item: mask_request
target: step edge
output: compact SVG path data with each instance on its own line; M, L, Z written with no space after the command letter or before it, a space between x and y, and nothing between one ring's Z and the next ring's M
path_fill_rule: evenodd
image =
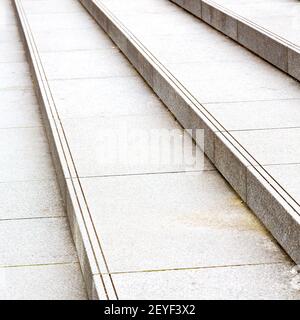
M26 16L23 9L21 0L11 0L17 21L18 28L25 50L26 56L30 69L35 92L38 100L45 131L47 136L52 159L54 165L61 194L68 219L72 236L78 256L89 299L96 300L104 300L117 299L115 291L111 289L113 285L104 280L100 273L102 269L106 274L105 264L97 241L88 216L88 210L80 184L80 180L77 174L74 166L66 137L63 132L62 125L58 116L53 109L54 103L45 73L36 48L34 46L34 40L29 27L26 21Z
M270 196L271 203L264 208L266 211L269 207L280 208L283 224L288 220L292 225L288 227L293 231L293 239L300 239L300 206L262 167L230 134L226 129L211 116L205 109L180 83L135 37L106 7L100 0L79 0L86 9L100 26L110 37L167 107L184 128L189 129L203 128L205 132L205 139L206 143L204 150L209 159L210 159L227 181L240 196L245 203L249 206L248 197L253 195L249 193L248 185L250 173L256 172L255 177L258 185L264 190L266 195ZM254 211L254 207L251 202L252 209L257 216L296 263L300 263L300 242L293 241L289 242L285 235L274 230L266 217L262 218L262 213ZM230 171L235 173L236 169L243 173L243 182L241 186L237 185L230 175ZM219 160L215 158L218 153L224 154ZM173 106L169 103L176 101L179 108ZM222 166L226 159L230 159L225 167ZM162 84L166 87L165 93L160 87ZM262 198L262 194L257 194L258 199ZM167 101L169 96L174 96L171 100ZM215 149L216 147L224 149L223 150ZM235 162L235 167L231 164Z
M220 32L227 36L249 50L284 72L300 82L300 46L299 46L264 28L246 18L241 16L230 10L210 0L195 0L191 1L177 0L169 0ZM195 2L201 6L201 10L200 13L195 9Z

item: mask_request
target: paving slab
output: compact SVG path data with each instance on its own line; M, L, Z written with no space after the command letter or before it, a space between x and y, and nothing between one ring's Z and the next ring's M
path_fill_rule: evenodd
M59 0L54 0L50 1L46 0L38 0L40 1L32 0L25 0L24 3L24 8L26 8L27 12L31 14L37 14L66 13L70 14L71 13L78 13L82 12L82 9L78 3L72 0L62 2Z
M0 160L0 174L2 182L16 181L33 180L53 178L55 173L51 160L50 153L46 136L42 127L35 127L33 128L20 128L0 129L1 133L0 148L2 156Z
M275 164L279 164L300 163L300 147L299 149L300 128L288 128L284 129L257 130L245 131L236 131L231 133L257 160L261 165Z
M202 103L251 101L264 100L271 100L300 98L300 84L296 81L277 70L256 57L252 56L251 59L245 59L244 61L232 62L230 58L226 61L214 61L213 63L203 62L172 64L166 65L189 91ZM245 50L240 47L239 50Z
M1 35L2 33L0 41L1 44L13 41L17 41L21 40L19 38L18 30L16 25L11 25L3 24L5 25L0 25Z
M31 80L29 76L29 70L27 64L24 62L12 62L10 63L0 63L0 90L5 89L12 89L19 88L17 89L27 88L32 86L32 84Z
M137 271L216 266L249 264L254 263L267 263L285 261L285 256L258 221L237 196L233 192L216 171L215 172L189 173L168 174L82 179L82 183L94 222L98 233L101 237L103 250L110 265L110 272L128 272ZM142 188L144 193L138 193Z
M111 49L84 51L59 52L43 53L42 56L42 60L49 80L64 79L96 78L137 76L136 72L131 68L129 63L125 58L121 56L118 50L109 48ZM73 68L75 64L78 68Z
M299 292L295 289L291 289L293 282L292 266L288 264L249 266L222 268L214 268L194 270L175 270L156 272L114 274L113 278L121 299L143 299L147 300L151 299L164 300L216 300L220 299L239 300L275 300L280 299L295 300L299 300ZM144 288L148 288L147 292Z
M299 203L300 203L299 183L300 165L300 164L282 164L278 165L274 165L268 166L266 168L269 173L280 183L284 189L288 191L293 198Z
M90 18L83 13L85 12L80 12L78 13L58 13L54 14L50 13L28 14L28 19L30 20L32 29L34 31L39 31L41 32L51 30L71 29L73 31L77 29L88 28L95 26L95 22ZM55 7L55 3L53 3L52 6ZM44 4L41 3L40 6ZM26 10L28 11L28 7Z
M1 117L0 120L0 128L2 129L6 128L29 127L36 127L41 126L41 118L39 113L38 106L35 96L31 90L0 90L0 98L2 102L0 106Z
M299 126L300 122L300 114L299 112L300 100L296 99L289 99L285 100L273 100L269 101L267 100L245 102L221 103L204 104L207 109L217 117L224 126L226 128L231 131L236 130L274 129L281 128L294 128ZM238 121L243 116L243 122Z
M15 267L11 268L0 268L0 278L1 276L0 293L1 299L6 300L86 300L87 296L85 292L85 285L83 281L78 263L73 263L71 264L62 264L38 266Z
M139 76L134 77L121 77L97 79L81 79L58 81L53 80L49 82L50 87L54 95L55 102L62 119L75 118L85 118L121 116L132 115L167 114L168 112L162 102L158 100L156 96L150 88L144 82ZM116 96L116 90L118 93Z
M89 50L111 48L115 48L115 45L105 36L93 28L85 29L84 28L76 30L76 33L72 33L67 29L52 30L42 31L38 33L35 39L36 42L39 47L41 52L65 51L82 50Z
M6 266L58 263L65 262L77 262L77 256L70 235L69 227L66 218L52 218L50 219L43 219L15 220L0 221L1 239L2 246L0 256L0 266Z
M65 216L65 212L63 206L61 197L59 195L59 188L56 181L42 180L35 181L31 180L32 181L9 182L5 183L5 182L0 183L0 189L1 199L0 207L1 215L0 219L3 220L37 218L43 218L59 216Z

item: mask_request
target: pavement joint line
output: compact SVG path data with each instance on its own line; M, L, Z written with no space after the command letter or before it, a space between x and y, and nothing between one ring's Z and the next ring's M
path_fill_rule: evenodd
M67 78L52 78L47 81L50 83L53 81L68 81L85 80L92 80L103 79L120 78L136 78L139 76L137 75L131 75L123 76L119 75L121 76L112 76L94 77L85 77Z
M17 91L19 89L24 90L24 89L29 91L30 89L31 91L32 87L28 85L24 85L26 86L14 87L13 86L11 87L1 88L0 86L0 94L2 91L6 92L4 91Z
M0 269L4 269L19 268L36 267L42 267L53 266L70 265L79 265L79 262L73 261L75 262L70 262L52 263L34 264L29 264L11 265L0 265Z
M99 273L101 273L99 263L103 265L109 271L107 263L100 241L99 236L95 231L94 223L80 183L75 165L58 112L49 85L33 35L22 5L22 0L14 0L13 2L15 11L19 25L18 25L23 37L25 46L27 50L29 58L29 63L33 70L37 87L36 88L39 92L42 99L42 106L47 117L46 119L51 135L50 137L54 144L55 151L58 155L59 163L54 162L56 165L66 169L69 173L72 189L66 190L67 186L65 184L66 181L64 176L64 182L61 187L66 191L66 196L72 197L69 192L73 192L75 196L76 202L72 204L79 210L84 227L80 229L80 233L86 235L88 239L88 244L93 256L93 260L96 264ZM105 281L101 275L101 280L107 299L110 299L107 289ZM117 291L110 276L110 285L113 289L113 296L118 299ZM95 237L97 242L98 248L94 248L91 236ZM83 244L84 254L90 259L86 250L86 244ZM91 277L91 281L94 283L95 279L90 273L87 277ZM75 171L77 178L72 177L72 171ZM96 255L95 250L100 250L100 256ZM80 186L78 191L76 187L77 183ZM93 235L88 232L90 227ZM84 241L82 235L79 241ZM89 292L91 298L93 293ZM84 215L84 209L87 215ZM84 266L81 266L83 271ZM97 285L95 289L97 292ZM73 234L74 240L75 235Z
M48 15L60 15L65 14L63 15L68 14L68 15L75 14L79 14L83 12L79 10L77 11L71 11L73 12L67 11L50 12L45 11L43 12L33 12L27 13L28 17L29 15L31 16Z
M110 51L113 53L120 53L120 51L118 47L116 46L111 46L113 47L108 47L89 49L82 49L66 50L48 51L44 51L40 50L38 51L42 54L40 55L46 54L50 54L48 55L59 53L66 53L89 52L96 52Z
M139 173L119 174L106 175L86 176L79 176L80 179L84 179L103 178L124 177L137 176L146 176L159 175L178 174L185 174L185 173L189 174L193 173L197 174L204 172L213 172L218 171L214 168L210 169L196 170L183 171L157 172Z
M39 128L43 128L43 126L41 125L35 125L33 126L19 126L13 127L15 126L9 127L4 127L0 126L0 130L8 130L23 129L30 129Z
M131 113L125 114L118 114L104 113L103 115L91 116L65 116L61 117L63 121L64 120L80 120L101 119L113 119L117 118L134 117L144 117L156 115L166 115L166 111L158 111L146 115L141 113L135 113L129 114Z
M272 127L262 128L240 129L230 129L226 132L242 132L247 131L245 132L252 131L265 131L278 130L282 130L299 129L300 127L300 126L285 126L281 127Z
M42 220L49 219L64 219L68 216L64 215L61 215L57 216L45 216L43 217L39 216L33 217L29 217L11 218L2 218L0 219L0 223L5 222L23 221L24 220L39 220L44 219Z
M0 184L13 184L32 182L54 182L58 181L55 179L47 178L44 178L40 179L30 179L18 180L14 180L0 181Z
M270 265L283 265L287 263L286 261L278 261L273 262L258 263L248 264L243 264L223 265L202 266L200 267L185 267L181 268L151 269L144 270L126 271L121 271L111 272L110 275L123 275L130 274L151 273L163 272L182 271L192 271L212 269L233 268L242 267ZM107 274L102 274L105 275L109 275Z
M26 92L32 92L32 87L26 86L27 87L23 87L17 88L19 87L5 88L0 88L0 94L1 92L2 91L14 91L21 92L19 91Z
M21 63L24 61L15 60L17 61L0 61L0 65L6 65L10 63L14 64L17 63ZM23 50L6 50L6 53L22 53L22 54L26 52ZM25 56L21 57L24 58L24 57Z
M111 46L113 47L104 48L86 49L74 49L64 50L66 49L59 50L61 49L55 50L40 50L40 53L43 54L67 53L76 52L83 52L98 51L109 50L113 50L117 48L118 47Z
M300 212L299 205L290 195L238 140L207 110L203 104L199 102L195 96L160 62L122 22L99 0L79 0L82 4L95 20L119 47L127 58L147 81L153 87L152 81L146 78L150 75L143 74L146 72L140 65L139 58L142 57L142 63L147 63L153 73L160 76L167 88L178 95L191 110L213 134L214 138L212 143L215 145L217 137L219 139L222 146L232 157L238 161L245 173L245 184L246 194L243 195L248 205L248 186L249 178L254 180L263 191L269 196L271 195L275 206L279 206L286 216L289 222L293 224L294 232L291 236L298 233ZM280 244L284 246L286 251L295 260L300 260L299 252L286 240L285 236L281 233L272 225L270 220L264 218L264 223L272 233ZM126 39L127 45L119 42L119 35ZM250 163L252 169L250 173L244 163ZM128 51L128 43L135 54L130 53L130 59ZM253 211L262 218L261 212ZM236 191L241 194L243 191L237 188ZM113 26L114 34L109 30ZM293 240L292 236L287 240ZM234 181L231 185L234 187ZM172 113L176 113L175 109ZM228 178L229 183L231 178Z
M284 163L278 163L264 164L264 166L277 166L292 165L300 165L300 162L288 162Z
M300 101L300 97L298 98L287 98L279 99L281 98L271 99L263 99L255 100L257 99L251 100L245 100L227 101L216 101L200 102L204 105L217 104L230 104L247 103L264 102L281 101Z

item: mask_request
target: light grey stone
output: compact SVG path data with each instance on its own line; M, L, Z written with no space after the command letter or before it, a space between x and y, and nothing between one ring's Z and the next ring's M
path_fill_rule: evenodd
M159 114L168 112L165 106L161 103L157 97L139 77L115 77L117 78L97 79L83 79L60 81L51 81L50 86L54 96L55 102L60 114L61 118L78 118L112 116L136 115Z
M69 262L76 262L77 258L71 238L68 224L65 218L48 218L44 219L12 220L0 221L0 236L1 240L0 261L0 266L14 266L19 265L42 264Z
M81 266L82 274L84 280L89 298L92 298L94 294L94 284L93 275L99 273L100 271L96 262L94 252L91 246L90 234L87 233L86 219L82 211L82 207L86 204L82 203L78 203L77 194L74 193L74 188L73 183L75 182L68 178L67 182L66 209L69 223L75 246L78 256L79 261Z
M5 25L1 26L2 34L1 32L1 37L0 41L1 45L5 43L10 42L19 41L19 36L18 29L16 25Z
M52 178L55 174L53 169L47 141L44 132L42 128L37 127L35 128L31 128L1 129L0 150L1 155L0 162L0 172L1 182L32 180L38 180L48 178Z
M125 35L119 29L117 25L113 21L109 20L107 24L107 34L113 41L118 47L122 52L125 52L127 47L127 39Z
M238 22L238 42L244 46L268 61L273 64L280 69L286 72L288 71L288 51L287 47L271 37L255 29L251 26L249 26L242 22Z
M50 30L71 29L75 32L76 29L91 28L95 27L96 25L95 21L84 12L77 13L59 13L53 14L49 13L31 14L26 14L28 20L30 24L31 28L34 32L41 32Z
M68 13L66 14L74 13L78 13L82 12L82 8L78 3L77 1L71 0L63 0L65 1L57 0L41 0L37 1L33 0L24 0L26 1L22 1L23 6L27 14L47 14Z
M238 102L230 103L204 104L205 108L228 130L243 130L266 129L282 128L295 127L299 126L300 120L300 100L283 100L261 101Z
M288 128L284 129L255 130L243 131L233 131L231 133L242 146L262 165L277 164L300 163L300 128Z
M32 86L32 84L31 80L29 76L29 69L26 63L22 62L12 62L10 63L0 63L0 90L5 89L20 89L27 88Z
M126 27L138 37L147 35L148 36L177 34L179 36L183 36L186 34L199 34L203 31L199 27L199 23L198 18L187 15L186 12L182 12L179 10L175 10L177 11L166 13L143 13L145 14L137 13L133 13L129 15L122 15L122 23L126 25ZM151 25L151 28L148 26Z
M201 18L202 14L202 1L200 0L184 0L184 2L183 4L185 9L186 9L192 13L197 17Z
M202 1L200 0L170 0L174 3L180 6L193 14L199 18L201 18L201 11Z
M191 153L184 155L181 143L184 132L180 125L168 114L150 114L146 116L129 116L97 118L67 119L63 121L72 154L80 177L110 175L186 171L197 171L212 168L199 149L195 158ZM172 139L171 136L174 136L175 143L171 143ZM191 141L188 137L186 141ZM178 140L180 144L175 144Z
M207 61L182 64L169 64L168 68L172 73L201 103L214 102L220 102L249 101L300 98L300 84L294 80L265 62L249 53L248 58L237 61L239 62L223 61L215 61L209 64Z
M125 50L125 53L129 60L134 66L139 73L141 75L151 88L153 88L154 84L154 73L158 71L155 70L155 63L153 63L145 53L143 49L139 48L138 47L137 45L133 43L128 39L127 44L127 46Z
M247 194L247 167L249 164L247 160L243 156L240 152L241 148L238 146L233 146L233 142L231 137L226 133L217 133L215 136L215 160L214 164L220 172L245 202Z
M249 167L247 173L247 204L251 210L253 210L259 218L286 251L296 263L300 264L299 246L300 248L300 230L299 226L300 222L300 217L298 212L299 208L295 210L273 187L274 181L267 180L253 167Z
M85 286L83 282L79 265L75 263L73 264L63 264L39 266L16 267L10 268L0 268L0 275L1 279L0 288L0 298L4 300L86 300L87 296L85 290Z
M105 31L109 30L108 29L108 19L106 15L100 10L98 10L97 4L88 0L80 0L81 4L86 8L91 15L97 22L102 28Z
M126 59L122 56L118 50L114 49L102 49L104 50L82 51L60 52L42 53L42 61L49 80L81 78L99 78L136 76L137 74ZM78 68L73 68L75 64Z
M0 220L7 219L32 218L37 217L41 218L59 216L64 216L65 214L62 204L58 187L56 181L40 180L42 181L16 182L0 183L0 192L1 196L0 209Z
M93 291L91 300L103 300L103 301L107 300L107 295L105 291L105 289L103 283L102 275L94 275L93 279L94 279Z
M228 42L228 39L216 31L210 29L210 27L203 23L199 22L199 28L204 32L197 34L187 34L180 38L177 34L157 36L143 36L143 42L144 46L149 49L154 56L158 58L161 63L168 67L169 63L182 63L201 62L205 61L209 62L212 56L214 57L214 61L237 61L249 56L248 52L242 54L237 44L233 42ZM222 42L223 48L222 52L216 50L216 46L219 46ZM191 50L186 50L190 47L194 48ZM211 33L215 35L213 37Z
M293 198L299 203L300 203L300 184L299 186L300 181L299 176L300 178L300 164L282 164L280 165L276 165L266 166L264 167L267 171L291 196Z
M30 90L0 90L0 98L1 102L0 109L1 116L0 121L0 128L7 128L26 127L41 126L41 119L36 101L32 91Z
M169 5L168 1L153 0L150 7L148 1L149 0L138 0L140 1L132 0L128 0L125 2L113 0L103 0L101 1L105 6L109 7L109 9L115 13L122 14L126 15L134 13L168 13L173 11L176 9Z
M288 51L288 68L289 74L296 78L298 80L300 80L300 50L296 50L290 49Z
M202 4L202 13L201 17L203 21L204 21L213 27L222 32L229 37L235 40L237 40L238 36L238 23L236 19L230 16L211 5L201 0ZM193 11L190 12L194 13ZM197 1L200 2L199 0Z
M39 32L35 35L35 42L37 43L40 52L67 51L74 51L95 50L111 48L115 46L106 35L102 32L100 28L96 29L92 28L87 29L83 28L84 29L79 29L75 32L71 29L52 30L47 31Z
M293 282L297 281L295 276L292 272L293 268L293 264L286 264L279 264L217 268L213 268L194 270L172 270L168 271L124 274L114 274L113 278L121 300L125 299L134 300L138 299L145 300L207 300L274 300L300 300L299 290L293 289Z
M0 63L12 63L25 62L25 57L22 44L21 42L3 42L5 43L1 43L0 50Z
M149 175L96 178L81 179L83 187L98 234L101 235L102 247L111 272L121 272L164 269L171 268L187 268L205 266L219 266L240 264L267 263L285 261L285 257L281 250L253 215L235 194L217 172L206 171L202 173Z

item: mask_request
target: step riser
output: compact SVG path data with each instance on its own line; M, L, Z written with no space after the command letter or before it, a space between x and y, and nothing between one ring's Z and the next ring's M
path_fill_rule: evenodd
M296 263L300 263L300 218L297 212L300 212L298 205L293 201L277 183L272 180L253 158L252 159L230 135L221 133L224 129L205 109L147 50L109 11L100 1L86 0L79 0L87 10L121 50L178 120L185 129L203 129L205 133L205 153L221 173L241 197L261 220Z
M211 1L195 0L169 0L183 8L214 28L231 38L286 73L298 80L300 80L300 48L298 48L293 44L262 28L226 9Z
M104 263L101 259L102 255L97 252L99 249L95 243L91 222L83 198L79 180L76 176L76 172L72 163L72 159L65 136L55 109L55 105L41 64L39 54L35 47L34 40L26 20L21 3L17 0L12 1L16 15L19 29L25 49L35 87L35 91L40 107L44 125L49 143L51 153L68 218L72 235L78 255L81 268L89 298L95 300L104 300L115 297L113 290L108 280L104 281L100 275L100 269L104 271Z

